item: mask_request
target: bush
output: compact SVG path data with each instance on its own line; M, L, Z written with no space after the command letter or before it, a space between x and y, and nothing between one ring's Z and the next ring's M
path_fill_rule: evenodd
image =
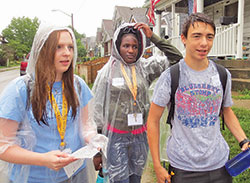
M240 94L237 96L233 96L234 99L247 100L249 100L250 98L250 90L246 89L242 90L237 92Z
M6 66L7 64L7 59L5 51L0 48L0 66Z

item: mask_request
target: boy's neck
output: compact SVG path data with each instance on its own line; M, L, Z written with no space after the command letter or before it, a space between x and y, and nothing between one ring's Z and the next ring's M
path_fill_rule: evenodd
M186 56L185 56L184 60L187 65L192 69L197 71L201 71L206 69L208 67L209 63L209 62L208 58L207 58L200 60L194 59L190 57Z

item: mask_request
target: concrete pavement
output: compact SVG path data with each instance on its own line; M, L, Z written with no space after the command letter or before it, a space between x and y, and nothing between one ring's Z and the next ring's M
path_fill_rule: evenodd
M1 183L9 183L7 172L7 163L3 161L0 160L0 179ZM15 69L19 69L21 67L19 66L14 66L16 67L12 67L0 68L0 72L2 72Z
M19 69L21 67L19 66L16 66L12 67L0 68L0 72L8 71L9 70Z

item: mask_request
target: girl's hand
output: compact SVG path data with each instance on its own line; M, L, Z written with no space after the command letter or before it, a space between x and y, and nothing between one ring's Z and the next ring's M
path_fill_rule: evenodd
M44 166L45 166L53 170L57 171L71 163L77 160L77 159L68 155L67 153L59 151L60 150L54 150L56 151L51 151L43 154L44 156Z
M147 24L143 23L136 23L134 26L134 28L139 30L142 29L147 38L151 38L153 34L152 30L150 28Z

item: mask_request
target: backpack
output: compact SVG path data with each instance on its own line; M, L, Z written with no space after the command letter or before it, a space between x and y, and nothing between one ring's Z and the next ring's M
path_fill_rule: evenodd
M171 85L171 93L170 100L171 104L170 105L170 109L168 115L167 122L165 123L169 124L172 129L171 119L174 117L175 101L175 95L177 88L179 84L179 78L180 72L179 67L179 63L176 64L170 67ZM223 66L216 63L215 63L217 70L219 74L220 81L222 85L223 89L223 98L224 96L226 87L227 79L227 72L226 70ZM222 100L220 112L222 119L222 129L225 130L224 118L222 110L223 110L223 100Z

